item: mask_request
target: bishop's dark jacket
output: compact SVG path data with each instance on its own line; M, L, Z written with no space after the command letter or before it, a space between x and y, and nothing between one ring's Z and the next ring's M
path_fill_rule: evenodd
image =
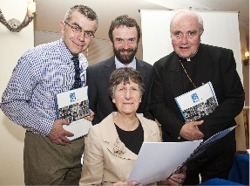
M193 59L196 60L195 73L195 84L198 86L211 81L215 91L219 105L212 114L203 118L204 123L198 127L204 135L205 139L222 130L236 124L234 119L242 110L244 103L244 92L240 78L236 70L236 65L232 50L203 44L200 44L198 52ZM153 65L154 73L154 80L152 85L151 102L150 110L154 117L159 121L162 126L163 138L164 141L179 141L179 133L181 128L185 122L177 105L174 98L188 91L183 86L183 70L179 62L179 57L173 52L159 60Z

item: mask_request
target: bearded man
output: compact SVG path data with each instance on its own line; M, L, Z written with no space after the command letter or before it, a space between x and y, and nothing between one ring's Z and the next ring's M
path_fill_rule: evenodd
M132 18L127 15L121 15L114 19L111 23L109 30L109 38L112 43L113 47L114 56L111 57L94 65L89 66L87 70L87 82L88 88L89 106L91 110L95 113L93 124L96 124L102 121L102 119L109 115L112 112L116 110L114 105L108 92L108 85L110 74L116 69L122 67L129 67L133 68L137 70L142 74L143 80L145 84L145 90L139 107L136 113L142 113L146 118L153 119L149 111L149 102L148 98L153 77L153 72L152 65L140 60L135 57L138 47L139 39L140 41L141 32L140 28L135 19Z

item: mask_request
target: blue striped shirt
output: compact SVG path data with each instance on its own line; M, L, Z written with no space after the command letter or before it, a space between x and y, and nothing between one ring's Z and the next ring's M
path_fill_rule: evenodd
M69 90L73 87L75 70L73 61L71 59L73 56L67 48L61 38L60 40L50 43L40 45L27 51L23 55L18 61L17 65L13 71L12 75L6 89L3 94L2 99L2 103L0 103L0 107L7 117L17 124L23 126L28 131L46 136L48 135L51 130L56 119L56 105L55 100L56 94ZM86 73L86 69L88 65L88 61L83 54L79 54L79 61L82 83L85 87Z

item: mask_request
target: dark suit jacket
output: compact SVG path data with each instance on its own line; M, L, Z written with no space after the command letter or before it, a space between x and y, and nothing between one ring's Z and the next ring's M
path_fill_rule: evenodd
M212 114L203 118L204 123L198 127L203 133L206 139L215 133L235 124L234 118L241 112L244 102L244 91L239 77L236 71L236 65L232 50L223 48L201 44L197 54L198 56L196 80L196 85L199 86L210 81L212 82L219 105ZM172 53L162 58L153 65L155 75L152 87L152 93L150 110L153 115L159 122L162 126L163 138L164 141L178 141L179 134L180 130L184 123L184 120L175 102L174 98L184 93L183 91L181 70L182 70L178 61L179 59L175 52Z
M94 65L89 66L87 69L87 77L88 93L89 103L90 109L94 111L95 113L93 124L99 123L107 116L112 112L116 110L115 106L112 102L108 92L109 80L110 74L116 69L114 55L113 57L98 63ZM153 75L153 70L152 65L140 60L136 59L136 68L141 74L143 78L145 85L145 91L142 98L142 101L137 111L139 113L143 113L145 117L151 119L152 117L149 112L148 101L150 89L152 83Z

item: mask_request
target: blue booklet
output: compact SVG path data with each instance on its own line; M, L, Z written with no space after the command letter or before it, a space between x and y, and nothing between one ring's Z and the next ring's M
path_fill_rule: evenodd
M186 122L187 121L195 121L213 112L218 105L218 102L211 82L208 82L195 89L181 95L175 98L175 100Z
M85 117L89 115L90 115L89 105L87 93L87 86L76 89L67 91L68 92L63 92L56 95L57 113L58 119L64 119L71 123L69 124L71 125L63 125L64 129L68 131L73 133L75 135L72 137L67 137L68 139L73 140L83 136L83 135L87 134L89 129L92 125L92 123L84 118Z

